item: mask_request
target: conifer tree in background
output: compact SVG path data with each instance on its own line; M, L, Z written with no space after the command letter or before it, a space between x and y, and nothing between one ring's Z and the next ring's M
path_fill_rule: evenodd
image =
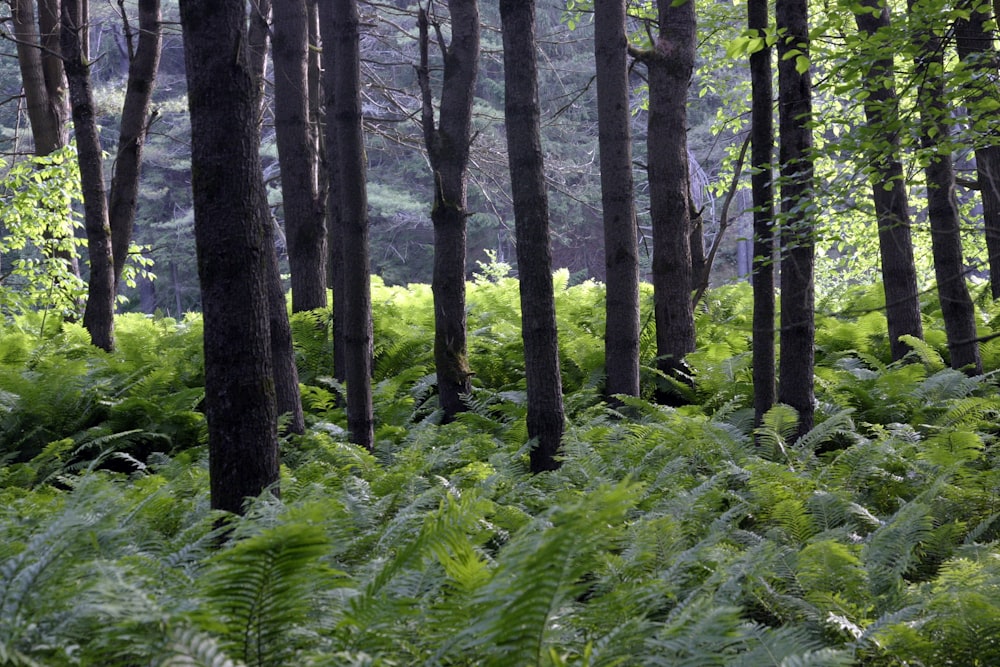
M262 207L263 188L259 148L257 81L247 60L246 7L242 0L180 1L191 125L192 177L196 240L204 322L205 406L208 424L211 507L240 514L246 498L256 496L269 487L276 492L279 474L275 400L268 317L267 266L270 236Z
M538 439L530 455L532 472L557 469L556 456L565 426L552 274L548 200L540 132L540 111L538 95L535 0L500 0L504 54L505 90L505 118L515 224L528 408L527 422L529 438Z
M477 0L447 0L451 22L451 41L448 45L436 20L433 25L444 63L443 81L437 123L434 114L429 57L432 0L418 11L420 63L417 69L422 101L421 119L425 145L433 174L434 201L431 213L434 230L434 261L432 287L434 297L435 329L434 352L440 403L446 422L465 409L462 397L471 391L471 369L468 362L465 304L465 286L467 195L467 173L471 142L472 115L480 49L480 24Z
M604 230L607 298L606 303L605 365L607 379L605 392L608 396L621 395L639 396L639 345L640 323L639 294L639 268L630 129L631 112L627 68L628 41L625 28L626 0L594 0L594 36L598 113L598 139Z

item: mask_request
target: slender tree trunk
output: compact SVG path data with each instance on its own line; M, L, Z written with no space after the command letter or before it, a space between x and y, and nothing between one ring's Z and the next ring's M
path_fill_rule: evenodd
M765 43L762 48L750 56L752 93L751 158L753 170L751 178L753 205L753 250L752 271L754 311L753 316L752 364L753 368L755 423L759 425L764 415L775 404L775 299L773 159L774 148L772 58L772 49ZM762 37L768 26L768 0L748 0L748 27Z
M84 202L84 215L90 270L88 285L88 295L83 322L90 335L92 344L109 352L114 348L114 311L115 289L111 236L103 171L103 155L99 137L88 63L84 61L83 44L87 38L86 23L89 18L81 14L80 0L64 0L62 7L61 46L71 102L72 117L74 122L82 191Z
M890 55L873 59L868 75L862 79L867 95L864 104L868 127L878 136L878 143L869 156L874 205L877 217L891 354L894 360L903 359L910 347L899 339L903 334L923 338L917 281L910 226L906 185L900 157L898 102L895 91L893 59ZM854 14L858 29L871 39L877 39L880 30L887 31L891 25L888 7L882 0L863 0L863 5L879 13L868 11Z
M999 94L996 79L998 71L997 54L993 42L994 36L985 26L993 17L990 12L974 11L974 7L968 7L971 12L970 19L957 21L955 33L958 53L961 60L977 74L974 79L981 88L974 95L970 105L974 118L984 116L975 110L976 102L985 99L996 101ZM1000 298L1000 146L980 141L976 143L974 151L977 170L977 180L983 207L983 214L991 282L991 293L994 299Z
M639 396L639 341L640 327L638 250L632 165L630 121L630 101L627 68L627 39L625 29L625 0L594 0L594 35L598 113L598 126L607 290L606 306L605 361L607 379L605 392L608 397L618 395Z
M444 61L444 73L438 119L435 125L429 74L429 23L426 10L421 9L419 15L421 59L418 74L422 95L422 120L425 142L434 178L434 203L431 215L434 228L434 261L432 282L435 316L434 352L440 402L446 422L466 408L462 396L471 392L471 371L467 357L465 299L466 227L467 209L467 171L471 138L471 121L480 48L480 27L477 0L448 0L451 19L451 44L446 46L438 24L434 25Z
M118 146L112 169L112 177L109 198L109 221L112 237L115 288L117 292L131 243L136 211L143 149L148 129L150 106L161 54L162 34L160 0L140 0L138 4L139 16L139 32L136 50L130 56L125 98L123 103Z
M803 72L795 50L808 59L809 49L807 0L776 0L776 22L779 35L778 46L779 120L779 153L781 184L782 242L780 336L779 401L796 409L799 415L799 435L812 429L814 418L814 221L810 206L814 187L811 124L812 113L810 72L807 66Z
M974 307L967 287L960 234L958 205L955 193L954 170L950 144L950 120L943 75L944 60L942 39L933 30L931 15L920 0L909 0L911 28L918 58L916 62L915 78L919 83L917 95L921 144L926 160L925 172L932 247L938 291L944 321L952 367L965 370L971 374L982 373L982 368L976 335Z
M345 337L348 431L353 442L370 450L373 445L373 412L371 386L372 348L372 326L366 180L360 90L359 17L357 0L333 0L332 5L334 18L333 29L334 64L336 75L334 121L337 125L338 186L343 237L344 300L341 311L344 317Z
M535 472L556 469L559 464L555 457L561 442L565 419L564 415L553 285L548 213L548 201L541 144L534 0L500 0L504 53L505 89L505 121L515 225L528 403L528 436L538 440L531 452L531 470Z
M281 185L291 279L293 312L326 307L326 233L323 207L318 190L318 155L310 117L309 78L309 17L306 0L284 0L273 4L273 39L275 128L281 174Z
M276 492L279 476L275 397L268 317L267 262L272 249L267 246L269 236L260 204L263 187L259 153L258 80L248 64L245 43L246 8L243 0L223 0L207 3L196 0L181 0L180 6L188 84L192 149L192 183L195 219L195 231L204 318L205 401L209 432L211 507L240 514L246 497L259 495L267 487Z

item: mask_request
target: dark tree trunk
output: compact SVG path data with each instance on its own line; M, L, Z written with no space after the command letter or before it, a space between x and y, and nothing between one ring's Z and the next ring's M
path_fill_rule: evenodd
M564 414L552 274L547 195L540 131L534 0L500 0L503 39L505 82L505 121L515 225L528 403L528 437L538 440L531 452L531 471L536 472L556 469L559 463L556 459L564 428Z
M810 205L814 187L811 124L811 83L809 69L800 72L798 57L788 52L797 50L808 59L809 47L807 0L776 0L776 21L778 32L784 36L778 40L779 128L779 153L781 184L781 287L779 401L793 407L799 413L799 435L812 429L814 418L814 220Z
M759 425L764 415L775 404L775 298L773 160L774 144L772 63L772 50L765 43L760 50L750 55L750 63L752 90L751 161L753 169L751 180L753 204L753 258L752 262L753 302L753 324L752 357L754 392L755 423ZM748 27L761 37L768 26L768 0L748 0Z
M906 184L900 159L900 142L897 128L899 124L898 102L895 91L893 61L890 56L875 58L871 63L869 73L862 80L868 95L864 103L868 126L879 142L869 155L874 204L877 217L890 346L893 360L902 359L911 348L899 339L903 334L923 338L921 315L908 209ZM887 31L890 25L889 9L882 0L863 0L863 5L880 13L862 12L854 14L858 28L871 39L876 39L880 30ZM876 49L885 48L875 44Z
M269 236L260 204L263 188L259 151L257 80L246 59L245 38L246 9L242 0L223 0L207 3L196 0L180 0L191 121L192 181L198 261L204 318L205 402L209 433L211 507L240 514L247 497L257 496L269 487L276 493L279 475L274 384L268 321L267 260L272 250L267 245Z
M273 4L273 37L275 130L281 174L281 187L291 280L293 312L326 307L326 233L323 207L318 190L318 152L312 127L309 103L309 19L306 0L284 0Z
M598 113L598 126L607 290L606 305L605 362L607 378L605 392L608 397L618 395L639 396L639 343L640 327L638 250L632 166L630 120L630 101L627 68L627 39L625 29L625 0L596 0L594 7L594 35Z
M954 170L949 139L950 133L950 119L943 75L944 60L942 40L929 24L928 11L920 6L920 0L910 0L909 5L914 44L919 55L916 62L915 77L919 84L917 95L921 144L926 160L925 173L935 275L948 343L951 366L975 374L982 372L976 332L974 307L967 287L959 226L959 213L955 190Z
M476 0L449 0L448 5L451 18L451 44L446 46L438 25L434 26L443 53L444 69L438 120L435 124L429 73L429 29L427 12L421 8L419 16L421 58L418 73L422 95L422 120L425 142L434 178L434 202L431 214L434 230L434 259L432 283L435 317L434 352L440 402L446 422L465 409L463 396L471 391L471 371L467 357L465 299L466 228L467 208L467 170L471 140L471 121L480 48L479 10Z
M336 305L344 318L348 431L353 442L370 450L373 445L373 414L371 382L373 332L372 328L367 202L364 147L360 91L359 18L357 0L333 0L333 39L327 44L332 44L336 75L334 121L337 126L338 187L343 236L344 303Z
M973 78L981 88L975 91L969 106L975 120L986 114L976 113L976 102L985 99L994 101L999 97L996 81L998 67L997 56L993 43L994 36L985 26L992 17L989 12L972 11L969 20L959 20L956 25L956 41L959 58L978 74ZM977 171L977 180L982 202L986 244L988 252L992 298L1000 299L1000 146L979 141L974 148Z
M652 263L658 370L683 383L687 381L686 355L695 350L695 328L692 309L693 267L690 239L692 230L687 147L687 92L694 66L696 38L695 0L687 0L675 6L672 0L657 0L659 33L652 50L636 54L647 65L649 90L648 149L648 173L651 219L653 231L653 259ZM662 385L657 394L658 401L672 405L683 404L683 398L672 385Z
M81 14L81 3L77 0L64 0L62 7L61 46L71 102L72 117L74 122L82 191L84 202L84 217L90 269L87 300L83 322L90 335L92 344L109 352L114 348L114 312L115 290L111 235L103 173L103 155L99 137L88 63L84 61L83 42L87 39L85 25L88 18Z
M160 60L162 37L160 0L139 0L139 34L135 53L130 55L126 92L122 110L118 147L113 165L109 201L109 220L112 237L115 288L117 292L131 242L136 211L143 148L146 138L151 99Z

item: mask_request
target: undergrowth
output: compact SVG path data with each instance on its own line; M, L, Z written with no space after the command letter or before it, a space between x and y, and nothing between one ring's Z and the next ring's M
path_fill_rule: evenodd
M476 374L468 412L442 426L434 392L429 288L374 286L377 445L371 454L346 442L338 386L326 369L328 311L293 317L309 432L283 441L282 496L254 499L243 518L220 517L209 510L199 321L125 315L117 320L118 351L95 351L81 327L25 314L0 330L0 665L748 665L1000 665L1000 489L996 445L1000 400L992 372L972 378L948 369L939 310L930 302L924 310L927 344L914 341L908 363L890 364L879 290L867 287L818 304L817 427L797 440L795 411L776 405L755 433L751 417L750 292L744 285L713 290L698 309L699 349L691 357L695 403L678 409L656 406L644 395L613 410L601 401L603 287L592 282L570 287L565 274L555 276L568 420L561 470L531 477L527 468L526 412L516 282L498 275L469 285L470 362ZM982 334L993 332L997 312L980 300ZM998 342L982 346L989 369L1000 361ZM652 377L651 339L644 337L643 361Z

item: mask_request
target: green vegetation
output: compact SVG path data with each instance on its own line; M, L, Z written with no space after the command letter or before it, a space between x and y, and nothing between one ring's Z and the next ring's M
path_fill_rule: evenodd
M993 375L971 378L949 369L937 303L924 304L927 344L916 341L908 364L890 364L879 288L859 288L820 304L816 429L794 442L795 413L780 405L770 412L753 445L748 347L751 293L746 285L711 290L698 313L699 350L690 357L697 404L676 410L629 398L617 413L600 401L603 287L591 282L569 287L567 272L555 276L569 424L560 471L529 476L516 282L494 265L469 286L470 363L476 374L470 412L441 427L432 388L430 288L375 285L377 447L372 455L346 442L339 384L326 376L325 312L293 316L309 425L308 434L283 442L282 498L258 497L244 518L220 517L209 510L204 418L201 412L200 316L173 319L124 314L117 322L118 350L111 355L91 347L83 328L37 312L16 316L0 329L0 542L0 665L624 665L990 665L1000 663L1000 490L995 441L1000 404ZM997 330L997 307L982 299L981 335ZM1000 338L982 345L987 367L1000 367Z

